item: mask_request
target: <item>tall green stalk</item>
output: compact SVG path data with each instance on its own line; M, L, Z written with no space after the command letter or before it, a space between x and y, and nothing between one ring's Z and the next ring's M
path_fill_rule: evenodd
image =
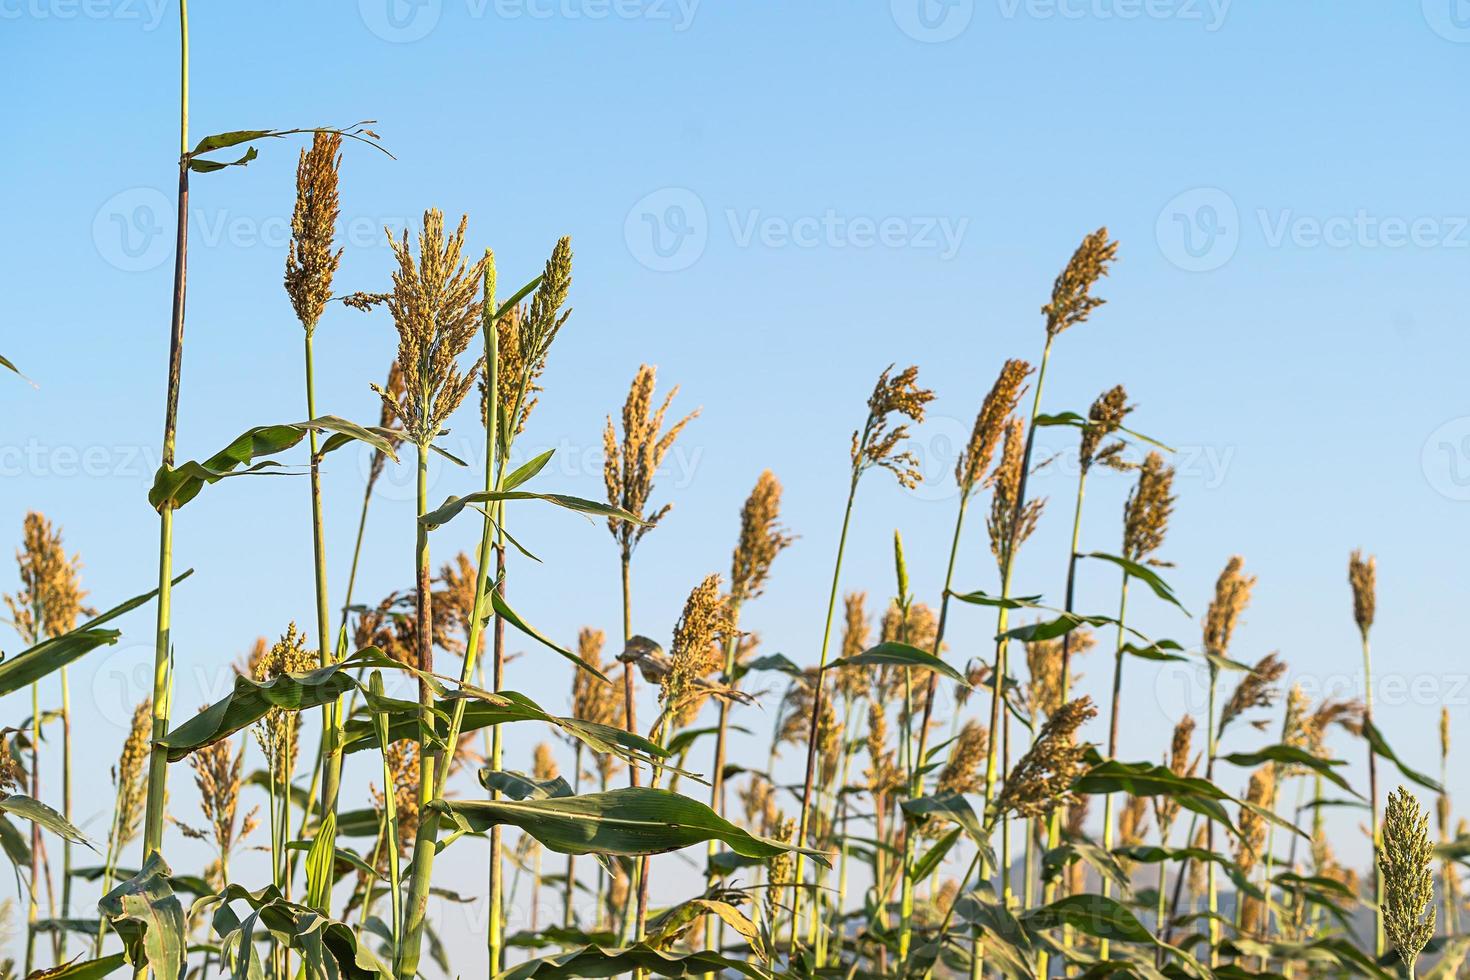
M1378 798L1377 787L1376 751L1370 740L1368 747L1369 798L1371 818L1370 825L1373 861L1375 942L1375 956L1382 957L1385 950L1383 875L1378 869L1378 856L1382 845L1380 821L1377 803ZM1360 632L1365 683L1363 716L1366 724L1371 725L1373 718L1373 690L1371 656L1368 630L1365 626Z
M832 624L839 593L840 575L861 469L854 465L841 528L831 584L816 678L801 810L795 842L805 848L818 748L818 727L823 705L824 679L832 632ZM805 855L799 850L796 855L793 883L791 934L791 952L794 957L798 941L803 896L802 883Z
M152 707L152 748L150 754L143 843L143 860L161 849L167 778L167 749L160 743L167 733L170 719L172 680L171 613L173 506L165 501L160 510L159 571ZM166 470L174 463L184 326L189 192L188 139L189 71L188 0L180 0L180 152L177 201L175 258L165 419L161 463Z
M1112 685L1107 759L1116 759L1120 717L1120 703L1126 640L1126 620L1129 574L1125 571L1122 577L1119 603L1117 644ZM1115 794L1110 793L1105 796L1103 823L1103 849L1111 852L1115 838ZM1100 941L1099 956L1106 959L1110 948L1109 941L1105 938ZM1105 898L1111 896L1111 881L1104 875L1102 882L1102 893Z
M433 745L432 730L431 693L425 681L419 680L419 757L420 774L419 793L420 821L415 840L409 894L404 914L403 939L397 951L395 973L399 980L415 980L426 922L430 883L438 833L439 814L429 807L436 784L436 775L444 752ZM420 519L427 511L427 470L428 446L421 444L417 448L417 459L415 540L417 645L418 668L427 671L432 670L432 602L428 530Z

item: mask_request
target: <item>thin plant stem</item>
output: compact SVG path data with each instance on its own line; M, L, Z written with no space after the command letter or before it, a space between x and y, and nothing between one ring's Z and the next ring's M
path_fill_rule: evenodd
M831 638L833 618L838 597L843 556L849 531L860 470L854 465L844 513L832 578L814 692L801 811L795 840L799 846L805 847L816 763L819 719L823 709L824 678ZM801 885L804 866L804 854L798 850L794 864L791 934L791 955L796 955L803 894Z
M419 759L420 773L419 794L420 820L415 839L408 899L404 912L403 939L398 948L395 972L399 980L413 980L417 972L426 924L430 882L437 842L439 820L438 811L429 807L436 782L436 774L443 754L432 742L431 690L422 678L419 684ZM427 446L419 445L417 453L417 507L415 525L417 648L418 668L424 672L432 671L432 606L427 527L419 520L427 511Z
M143 860L161 849L167 778L167 750L162 744L170 723L172 674L171 609L173 507L165 501L160 510L159 570L152 709L152 739L149 763L143 845ZM179 0L180 43L180 154L177 199L176 236L169 362L161 465L168 470L174 465L185 309L189 194L188 138L189 48L187 0Z
M1378 807L1376 752L1372 743L1368 741L1368 757L1370 820L1372 851L1372 873L1374 884L1375 921L1374 942L1375 955L1381 958L1385 950L1385 940L1383 910L1383 877L1378 868L1378 858L1382 843ZM1361 630L1361 644L1364 669L1364 706L1363 717L1366 725L1371 726L1373 722L1373 689L1370 645L1367 630ZM1409 972L1413 974L1412 966Z
M1113 759L1117 756L1123 666L1125 657L1127 596L1130 576L1124 571L1120 592L1118 623L1118 634L1111 697L1110 719L1107 758ZM1111 852L1115 837L1114 817L1115 795L1110 793L1105 796L1103 823L1103 849ZM1109 939L1102 938L1099 947L1099 957L1106 959L1110 948ZM1111 881L1104 876L1101 887L1104 898L1111 896Z
M72 748L72 731L70 693L67 668L63 666L60 671L62 701L63 753L63 815L68 823L73 823ZM71 915L73 848L71 839L63 839L63 866L61 884L61 918L68 919ZM56 943L57 962L62 962L65 958L68 930L62 929L57 932Z

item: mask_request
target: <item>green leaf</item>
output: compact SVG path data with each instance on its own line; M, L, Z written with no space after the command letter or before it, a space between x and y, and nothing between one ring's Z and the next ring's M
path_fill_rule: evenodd
M1372 721L1363 718L1363 733L1374 753L1392 762L1406 778L1436 793L1444 793L1443 785L1425 774L1412 770L1399 759Z
M0 812L8 813L31 822L44 829L66 840L95 849L86 836L59 813L49 806L28 796L18 794L0 795Z
M1126 763L1115 760L1106 760L1094 766L1080 777L1073 787L1076 792L1089 795L1099 795L1122 792L1135 796L1166 796L1177 800L1183 807L1222 824L1239 835L1221 801L1239 802L1202 778L1179 776L1164 766L1147 763Z
M248 147L243 155L232 161L215 161L191 157L188 162L188 166L191 171L198 173L210 173L234 166L243 166L247 165L258 157L258 150L254 147Z
M734 678L736 682L750 672L779 672L795 677L799 677L803 675L802 669L785 655L777 653L760 657L746 663L737 665Z
M1133 644L1125 644L1121 649L1122 653L1148 660L1164 662L1188 662L1189 658L1176 651L1183 651L1182 645L1175 641L1167 639L1163 639L1141 646Z
M555 450L547 450L516 469L506 476L502 484L501 489L506 491L513 490L527 482L540 473L553 457Z
M153 600L158 594L156 589L130 599L95 617L73 630L58 637L48 639L0 663L0 697L28 686L98 647L115 643L122 633L118 631L97 629L103 624L121 616ZM192 575L192 568L174 579L172 584L176 585Z
M178 509L194 498L206 485L216 483L229 476L261 472L278 464L273 461L253 462L261 457L272 456L294 447L311 431L334 433L323 445L320 455L353 441L361 441L395 460L394 435L386 429L366 428L333 416L323 416L306 422L260 426L247 430L222 450L203 462L188 461L173 469L161 466L149 494L149 502L158 511L167 507Z
M1030 929L1043 930L1069 925L1080 931L1098 938L1118 941L1154 944L1154 937L1128 909L1112 899L1097 894L1081 894L1066 897L1050 904L1024 913L1021 918L1022 923Z
M957 826L943 835L926 853L913 863L911 877L914 884L921 883L936 871L947 855L964 832L963 828Z
M607 676L584 660L579 655L560 645L523 620L509 605L502 596L498 587L494 587L487 590L494 612L506 622L566 658L576 667L587 671L607 683L611 683Z
M1119 556L1101 552L1093 552L1084 556L1106 561L1118 566L1129 576L1140 580L1149 586L1156 596L1180 609L1186 616L1190 615L1175 594L1172 588L1150 566Z
M239 885L232 884L219 894L206 897L195 904L190 916L214 907L212 924L220 939L220 957L237 978L260 976L264 973L255 943L257 929L263 929L278 943L299 953L302 968L308 980L389 980L391 972L358 938L354 930L345 923L333 920L313 909L285 900L273 885L252 893ZM235 901L244 901L253 911L243 921L238 918L229 905Z
M126 958L136 969L146 964L157 980L181 980L186 963L185 950L187 934L183 909L170 884L168 866L161 856L154 852L138 874L122 882L98 902L99 911L123 941Z
M477 491L462 497L451 496L438 508L421 516L418 521L429 530L433 530L449 522L468 506L505 501L528 500L539 500L582 514L643 525L644 521L620 509L607 504L568 495L541 493L516 490Z
M332 884L334 880L336 817L335 812L328 812L318 828L306 857L305 868L307 887L307 905L319 911L325 911L330 898Z
M1341 760L1323 759L1299 747L1285 744L1278 744L1252 752L1233 753L1219 758L1243 768L1255 768L1266 762L1304 767L1320 774L1342 789L1361 797L1334 769L1347 764Z
M189 154L193 156L227 148L273 135L276 131L270 130L241 130L210 135L200 140Z
M646 787L627 787L606 792L557 799L529 800L434 801L429 806L463 819L475 833L506 824L518 827L547 848L565 854L597 853L616 855L641 856L667 852L717 839L738 853L749 857L769 858L798 848L752 835L719 816L705 804L665 790Z
M91 960L74 960L56 967L34 971L26 976L26 980L100 980L123 967L126 962L125 955L121 952Z
M31 858L31 853L28 841L28 835L23 835L13 823L0 814L0 847L14 866L18 868L30 866Z
M995 597L978 590L967 593L959 593L951 591L950 595L957 600L969 604L1013 610L1025 608L1046 608L1039 605L1043 596L1009 597Z
M620 949L611 949L592 945L519 964L498 975L497 980L559 980L563 978L608 977L640 970L662 977L692 977L731 971L759 980L768 980L772 975L754 964L744 960L728 958L716 952L705 951L682 954L660 951L643 943Z
M831 670L847 666L895 666L933 671L964 686L969 686L968 680L959 672L939 658L908 644L896 642L885 642L856 655L831 662L826 669Z
M193 752L227 738L260 720L274 707L298 711L333 702L357 685L346 669L350 661L344 661L302 674L283 674L263 682L237 674L230 694L177 727L157 742L168 749L167 757L170 762L179 761Z
M1040 414L1035 417L1033 425L1040 427L1063 426L1086 428L1090 421L1087 417L1072 411L1051 414ZM1173 448L1155 439L1123 426L1117 426L1115 431L1124 433L1133 438L1171 453L1176 451Z
M520 772L494 770L483 767L479 772L479 779L482 786L489 790L500 793L512 800L537 800L571 797L575 794L564 778L558 776L551 780L539 781Z
M947 792L903 801L901 807L906 816L921 825L929 819L936 819L956 824L963 828L977 846L989 849L988 835L979 818L967 800L959 793ZM995 865L992 859L990 865Z

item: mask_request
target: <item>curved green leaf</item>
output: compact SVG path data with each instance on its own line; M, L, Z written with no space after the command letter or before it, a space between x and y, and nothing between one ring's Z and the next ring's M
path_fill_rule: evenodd
M1443 793L1444 789L1439 782L1424 774L1410 768L1402 762L1389 745L1381 733L1371 721L1364 717L1363 722L1363 733L1374 753L1392 762L1406 778L1435 793Z
M515 490L478 491L461 497L451 496L440 507L421 516L418 521L429 530L433 530L447 523L469 506L496 502L526 500L540 500L585 515L623 521L641 525L645 522L621 509L599 502L568 495Z
M8 813L29 821L66 840L84 845L95 850L92 844L81 831L74 826L59 813L49 806L28 796L17 794L0 795L0 812Z
M755 858L770 858L797 848L753 835L724 819L704 804L669 791L647 787L628 787L610 791L558 799L528 800L433 801L430 806L460 818L473 830L480 833L496 825L514 825L551 850L569 854L603 853L615 855L638 856L668 852L713 840L720 840L737 853Z
M559 980L563 978L610 977L639 970L663 977L689 977L720 973L727 970L759 980L766 980L773 975L747 961L729 958L711 951L676 954L655 949L645 944L619 949L610 949L593 945L516 965L498 975L497 980Z
M895 666L932 671L965 686L969 686L968 680L959 672L939 658L908 644L896 642L885 642L854 656L840 659L829 663L827 669L832 670L848 666Z
M126 962L125 955L121 952L91 960L74 960L53 968L34 971L26 976L26 980L99 980L122 968Z
M1244 768L1255 768L1266 762L1270 762L1282 765L1294 765L1309 769L1323 776L1342 789L1361 797L1334 769L1347 764L1341 760L1323 759L1299 747L1285 744L1278 744L1252 752L1235 753L1219 757L1223 760Z
M58 637L48 639L0 663L0 696L22 689L101 646L114 644L121 634L119 630L97 628L153 600L159 594L156 589L130 599L82 624L75 629ZM192 573L191 568L173 580L173 586L187 579Z
M168 866L161 856L154 852L138 874L122 882L98 901L98 910L122 940L127 961L135 967L147 966L158 980L181 980L186 963L185 948L187 937L183 909L170 884Z
M558 644L522 619L503 598L500 588L493 587L487 590L494 612L512 626L551 649L570 661L575 667L585 670L610 684L609 678L599 670L568 649Z
M319 451L320 455L353 441L362 441L396 461L395 434L386 429L364 427L333 416L322 416L305 422L260 426L247 430L219 452L202 462L188 461L173 469L160 467L148 496L150 504L158 511L167 507L178 509L194 498L206 485L216 483L228 476L259 472L278 464L272 461L253 462L262 457L273 456L295 446L311 431L333 433Z
M1156 596L1178 608L1188 616L1189 612L1178 599L1173 590L1155 570L1141 563L1124 557L1101 552L1093 552L1084 556L1109 562L1119 567L1129 576L1141 580L1153 591Z
M1050 904L1023 913L1021 920L1026 927L1035 930L1045 930L1067 925L1094 937L1117 941L1154 944L1155 938L1128 909L1112 899L1095 893L1068 896Z

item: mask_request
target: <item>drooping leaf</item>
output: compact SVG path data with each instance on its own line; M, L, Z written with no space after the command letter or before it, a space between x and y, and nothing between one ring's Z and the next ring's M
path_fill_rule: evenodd
M960 593L952 591L948 594L957 600L969 604L1013 610L1025 608L1046 608L1039 605L1043 596L1005 597L992 596L979 590L967 593Z
M101 980L124 966L127 961L124 954L120 952L95 959L87 960L77 959L55 967L34 971L26 976L26 980Z
M608 677L595 667L589 664L575 653L557 643L523 620L509 605L500 593L500 588L489 588L487 593L495 613L512 626L551 649L570 661L576 668L588 671L606 683L611 683Z
M1122 792L1135 796L1166 796L1177 800L1183 807L1222 824L1238 835L1236 828L1222 802L1239 802L1203 778L1179 776L1164 766L1147 763L1127 763L1115 760L1106 760L1095 765L1080 777L1073 787L1076 792L1088 795L1099 795Z
M83 845L95 850L88 838L62 815L49 806L28 796L20 794L0 795L0 811L27 820L48 831L66 840Z
M54 638L49 638L0 663L0 697L26 687L100 646L114 644L121 634L115 629L98 629L101 625L121 616L153 600L157 595L156 589L130 599L92 618L75 629ZM174 586L187 579L192 573L191 568L173 580Z
M188 503L207 485L233 475L259 472L279 464L269 460L255 462L263 457L274 456L297 445L311 431L332 433L319 451L320 455L353 441L361 441L393 459L397 459L393 434L386 429L364 427L333 416L323 416L306 422L259 426L246 431L219 452L202 462L188 461L172 469L160 467L149 493L149 502L157 511L167 507L177 509Z
M1439 782L1424 774L1410 768L1403 763L1371 720L1363 718L1363 733L1374 753L1392 762L1406 778L1436 793L1443 793L1443 787Z
M1080 894L1068 896L1054 902L1026 912L1021 917L1022 923L1030 929L1043 930L1068 925L1093 937L1118 941L1154 944L1154 937L1128 909L1113 899L1097 894Z
M1087 417L1072 411L1051 414L1041 413L1034 418L1034 425L1039 427L1066 426L1085 428L1089 422ZM1124 433L1133 438L1171 453L1175 450L1162 442L1123 426L1117 426L1116 431Z
M719 816L705 804L665 790L646 787L627 787L606 792L546 800L521 800L436 801L430 805L463 820L473 831L482 832L497 824L516 826L551 850L568 854L593 853L634 856L662 853L718 839L739 854L766 859L797 848L751 834Z
M571 787L563 777L558 776L550 780L539 781L520 772L494 770L483 767L479 772L480 784L489 790L499 792L511 800L536 800L571 797L575 795Z
M920 883L927 879L940 865L964 832L963 828L955 827L940 837L918 860L913 863L911 877L914 884Z
M1173 605L1186 615L1190 615L1166 581L1153 569L1146 565L1123 557L1102 552L1093 552L1084 556L1109 562L1121 568L1128 576L1138 579L1148 585L1157 597Z
M849 666L894 666L932 671L965 686L969 686L968 680L959 672L939 658L908 644L896 642L884 642L856 655L831 662L828 666L829 671Z
M526 500L540 500L584 515L641 524L645 523L635 516L608 504L563 494L540 493L518 490L477 491L462 497L451 496L440 507L421 516L418 521L429 530L434 530L453 519L468 506L498 502Z
M305 865L307 888L307 905L319 911L326 911L334 880L336 819L336 812L328 812L317 829L307 854Z
M356 932L345 923L333 920L309 907L287 901L273 885L253 892L232 883L222 892L197 901L190 915L198 914L213 908L212 924L220 939L220 957L237 978L257 977L263 973L254 940L258 930L263 928L277 943L298 953L302 969L309 980L389 980L391 972L358 938ZM237 916L229 903L243 901L252 911L242 920Z
M1341 760L1324 759L1299 747L1285 744L1278 744L1252 752L1233 753L1219 758L1243 768L1255 768L1266 762L1298 766L1312 770L1348 792L1359 795L1335 769L1347 764Z
M298 711L333 702L357 684L347 670L348 662L344 661L302 674L283 674L262 682L237 674L230 694L180 725L158 742L167 748L169 762L175 762L202 748L229 737L260 720L274 707Z
M500 974L496 980L560 980L564 978L611 977L641 969L660 977L692 977L731 971L759 980L767 980L773 975L749 961L730 958L711 951L705 951L682 954L660 951L643 943L629 947L613 949L592 945L516 965Z
M157 980L181 980L186 963L185 950L187 939L183 909L169 882L170 869L161 856L153 853L138 874L123 881L99 900L97 909L123 941L127 961L136 968L146 965Z

